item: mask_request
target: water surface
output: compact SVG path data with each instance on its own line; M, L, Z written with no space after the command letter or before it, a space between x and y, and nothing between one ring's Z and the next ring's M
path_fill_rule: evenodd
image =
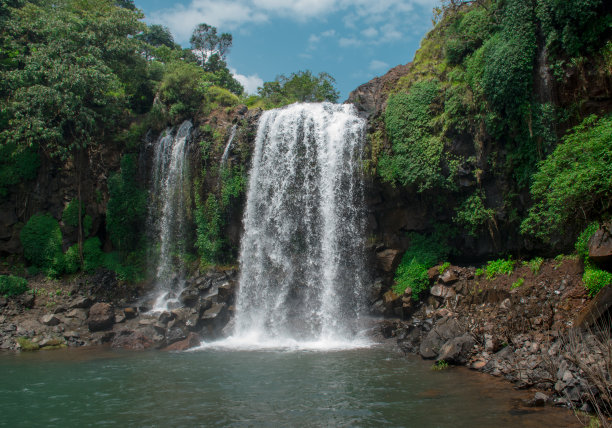
M553 408L537 409L520 407L517 400L527 396L498 379L461 369L436 372L429 369L431 363L404 356L379 347L337 351L237 351L214 349L178 353L113 351L108 349L83 349L0 355L0 426L47 426L51 427L104 426L236 426L365 427L382 426L405 427L504 427L579 426L576 419L566 410Z

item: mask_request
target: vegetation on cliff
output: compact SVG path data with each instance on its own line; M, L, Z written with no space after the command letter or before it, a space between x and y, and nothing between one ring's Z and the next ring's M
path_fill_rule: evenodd
M590 221L605 221L611 217L612 183L612 141L610 88L612 84L612 17L610 5L600 0L555 1L501 0L482 0L477 2L447 1L436 11L436 25L423 41L409 69L390 90L385 110L375 119L370 131L371 155L367 166L382 180L409 193L418 192L432 214L428 230L448 221L447 211L453 211L452 222L456 235L492 240L495 246L515 234L521 248L551 248L563 252ZM405 283L404 273L412 264L405 258L397 271L396 283Z

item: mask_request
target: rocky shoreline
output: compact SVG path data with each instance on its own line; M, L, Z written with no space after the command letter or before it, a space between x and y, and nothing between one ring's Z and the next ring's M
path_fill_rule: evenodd
M229 322L234 310L233 304L237 272L233 270L212 270L194 275L187 282L186 287L178 297L180 304L175 308L162 312L151 312L152 301L139 297L145 295L146 290L128 288L118 282L114 273L102 270L93 275L78 278L66 283L45 279L31 281L32 289L27 293L12 299L0 298L0 350L30 350L110 344L113 348L184 350L198 345L201 340L209 340L220 337L223 329Z
M527 266L520 266L509 276L504 275L491 279L476 276L474 267L434 267L429 272L431 287L429 296L416 304L410 297L410 289L404 297L387 290L371 307L387 315L400 314L398 318L384 320L379 327L382 337L394 339L404 352L435 360L438 364L465 365L473 369L509 380L521 389L534 388L538 391L532 399L532 405L556 404L591 412L600 409L610 409L610 372L612 344L609 324L604 325L603 332L597 332L597 325L608 317L612 291L609 287L601 292L596 299L589 299L581 280L582 267L578 259L546 260L538 272L534 272ZM512 286L521 278L521 286Z

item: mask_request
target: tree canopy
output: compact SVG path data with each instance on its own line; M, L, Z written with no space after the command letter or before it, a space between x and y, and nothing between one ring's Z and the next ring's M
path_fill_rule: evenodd
M339 97L339 93L335 88L335 79L329 74L324 72L314 75L310 70L291 73L289 76L281 75L271 82L265 82L262 87L258 88L258 93L264 100L267 105L273 107L289 104L295 102L321 102L326 101L333 102L337 102Z

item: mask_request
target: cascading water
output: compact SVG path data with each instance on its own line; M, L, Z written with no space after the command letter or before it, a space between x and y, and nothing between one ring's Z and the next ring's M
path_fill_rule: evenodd
M331 343L350 342L356 339L358 320L362 305L364 274L363 244L364 236L363 186L361 175L361 156L365 121L356 116L353 105L317 104L295 104L282 109L265 112L260 119L248 191L240 258L240 279L236 309L235 334L230 340L235 343L269 344L306 343Z
M234 124L231 129L230 134L227 145L226 146L222 155L220 166L223 167L226 165L234 138L235 138L237 130L237 126L238 125Z
M189 185L187 163L187 146L192 127L191 121L186 121L181 124L175 134L172 129L166 130L157 141L154 151L153 164L150 212L150 217L156 240L159 244L159 253L154 258L155 262L157 294L153 310L159 311L168 309L168 305L177 301L177 297L184 285L184 277L181 266L173 263L173 253L183 253L186 246L186 231L185 216L189 195Z

